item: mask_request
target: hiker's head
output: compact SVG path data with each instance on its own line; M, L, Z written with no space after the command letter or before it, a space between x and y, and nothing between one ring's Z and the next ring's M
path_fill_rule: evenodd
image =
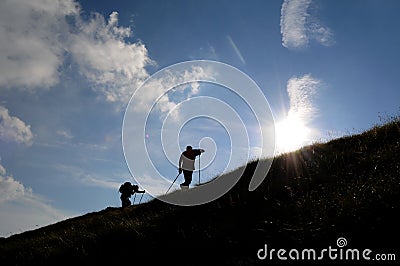
M192 150L192 146L187 146L186 149L187 151Z

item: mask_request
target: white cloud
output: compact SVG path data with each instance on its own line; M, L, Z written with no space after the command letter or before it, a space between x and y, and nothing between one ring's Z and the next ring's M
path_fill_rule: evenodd
M309 74L301 77L292 77L287 84L287 91L289 99L289 109L285 118L275 123L276 137L276 152L279 153L292 151L310 143L319 137L319 133L317 129L312 128L312 122L316 117L318 109L315 101L315 97L322 82Z
M5 168L0 164L0 204L5 202L19 199L25 196L32 196L32 190L29 188L25 188L21 182L15 180L11 175L7 175L7 172Z
M54 208L44 199L39 196L34 194L31 188L27 188L20 182L14 179L11 175L7 175L5 168L0 163L0 236L8 236L12 234L21 232L37 228L39 226L43 226L72 216L70 215L64 214Z
M309 15L307 12L309 6L312 0L285 0L282 5L281 14L281 30L283 46L288 47L299 47L304 46L308 44L308 38L305 25L306 24L306 20Z
M6 171L4 167L0 164L0 176L2 176L6 175Z
M303 121L311 121L315 116L317 112L317 108L313 100L317 92L319 86L321 82L317 79L313 78L310 74L308 74L301 77L293 77L288 81L287 86L287 92L289 97L290 103L290 108L287 116L295 116Z
M125 38L133 36L130 27L118 26L118 12L112 12L107 21L98 13L93 13L91 19L87 20L83 19L80 14L81 10L79 4L72 0L18 0L14 1L0 1L0 89L15 87L32 91L39 88L50 88L58 83L67 58L73 58L72 65L77 64L81 74L93 84L92 89L104 95L107 101L126 104L131 94L148 76L145 67L151 63L145 46L140 42L133 43L127 42Z
M79 65L81 73L88 79L95 84L94 89L103 93L106 97L107 101L127 103L132 93L149 76L144 67L151 63L146 48L143 43L127 43L124 39L132 35L131 28L118 27L118 13L114 11L106 22L102 15L95 13L89 22L79 20L77 24L78 32L71 36L71 42L70 51L74 59Z
M325 46L329 46L334 44L333 31L329 28L321 25L317 18L309 12L312 0L285 0L282 5L281 12L281 22L280 20L282 39L282 45L287 48L299 48L306 47L309 43L310 40L314 40Z
M78 10L74 2L68 0L64 1L58 0L53 1L45 0L17 0L15 1L0 1L0 87L10 87L17 86L29 89L40 87L50 87L56 84L59 78L59 72L58 70L62 63L62 59L65 48L64 43L63 32L68 32L65 16L77 14Z
M5 176L6 173L4 168L0 164L2 173L0 176L0 203L16 199L23 197L26 193L30 194L32 190L26 189L25 189L23 185L19 182L15 180L10 176Z
M8 109L0 105L0 140L8 142L12 142L23 143L29 146L32 145L33 135L30 129L30 125L27 125L21 120L17 117L9 115Z

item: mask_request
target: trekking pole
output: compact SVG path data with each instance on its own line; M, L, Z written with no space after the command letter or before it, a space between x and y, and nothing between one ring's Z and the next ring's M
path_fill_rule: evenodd
M177 179L179 177L180 173L178 173L178 174L171 185L168 189L166 193L164 194L167 194L170 189Z
M201 168L200 163L201 153L199 156L199 170L198 177L199 181L198 183L200 186L200 176Z
M143 196L145 193L142 193L142 195L140 199L139 204L141 203Z
M136 193L134 194L133 205L135 204Z

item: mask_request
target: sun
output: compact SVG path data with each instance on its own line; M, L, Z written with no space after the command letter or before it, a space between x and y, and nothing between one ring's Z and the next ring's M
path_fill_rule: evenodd
M307 143L308 139L309 139L310 129L306 126L302 120L297 117L293 116L288 116L283 120L275 124L276 138L276 145L278 153L283 153L292 151L296 150L300 148Z

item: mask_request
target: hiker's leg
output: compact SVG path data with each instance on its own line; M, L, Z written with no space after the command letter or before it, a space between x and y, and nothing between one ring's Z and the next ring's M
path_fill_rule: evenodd
M129 198L125 197L127 198L123 197L125 198L121 198L122 202L122 207L127 207L131 205L131 200L130 202Z
M184 184L187 186L189 186L192 180L192 177L193 171L185 170L183 170L185 180Z
M131 202L128 197L126 200L126 207L127 207L131 206Z
M187 170L183 170L184 178L185 181L180 185L184 186L188 186L189 185L188 180L188 171Z
M193 171L189 171L188 184L189 185L192 181L192 177Z

